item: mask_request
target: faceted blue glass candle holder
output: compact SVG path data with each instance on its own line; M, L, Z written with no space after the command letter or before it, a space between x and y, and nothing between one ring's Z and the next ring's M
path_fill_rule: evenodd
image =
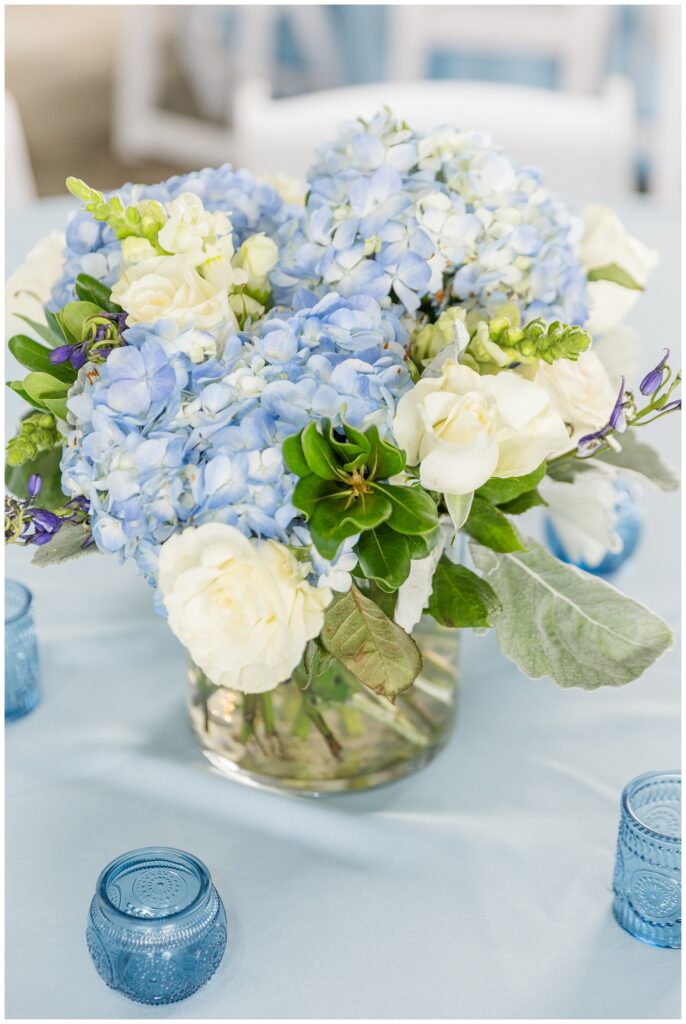
M8 578L5 582L5 720L13 720L24 716L36 706L40 699L39 665L34 622L32 612L32 595L24 585Z
M622 543L622 549L617 552L608 552L599 564L592 566L586 564L583 560L577 561L571 558L565 548L549 516L545 517L544 528L546 542L552 554L559 559L592 574L600 576L609 576L616 572L632 555L636 549L642 533L643 517L630 486L618 481L615 485L615 508L617 516L616 531Z
M621 801L621 814L613 885L614 897L613 910L617 922L634 937L652 945L671 948L681 948L681 774L677 770L643 774L625 786Z
M190 854L172 848L152 847L126 853L109 864L100 875L90 909L87 930L87 943L95 967L107 985L133 1000L150 1005L169 1004L185 999L205 984L215 972L224 954L227 936L225 910L205 865Z

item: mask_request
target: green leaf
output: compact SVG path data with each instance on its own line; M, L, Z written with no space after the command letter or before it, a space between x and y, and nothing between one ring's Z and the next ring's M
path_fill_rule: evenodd
M500 505L506 503L535 488L546 474L547 464L544 462L534 471L524 476L505 478L492 478L485 484L477 490L476 494L495 505Z
M313 420L302 432L300 437L303 454L311 472L325 480L336 480L344 478L345 474L340 467L330 446L324 437L319 432L316 424Z
M47 545L37 548L32 559L32 563L41 567L57 564L93 553L97 553L98 549L94 543L84 549L83 545L88 536L88 532L84 525L65 523Z
M366 577L376 582L382 589L397 590L409 575L410 567L410 556L407 538L391 529L388 525L383 523L376 528L363 533L357 545L357 552L360 566Z
M650 445L636 439L635 432L628 430L617 438L621 447L621 451L608 450L600 453L587 462L599 461L620 469L635 473L645 478L663 491L674 491L679 489L679 478L669 465L663 460L661 454Z
M55 339L53 343L53 348L63 344L71 339L66 338L64 332L56 314L44 307L44 312L47 323Z
M462 528L468 517L470 512L474 495L474 491L464 495L448 494L444 495L445 504L453 522L456 532Z
M410 534L422 534L430 532L438 525L438 518L436 505L432 497L419 486L399 486L375 482L372 486L390 501L392 508L388 523L391 528L401 533Z
M391 701L412 685L422 668L421 654L413 639L384 613L382 609L353 586L348 593L335 598L327 610L321 635L322 642L328 651L339 660L360 683Z
M392 504L380 495L373 493L363 493L354 498L350 491L339 491L334 495L330 496L319 502L311 517L311 523L318 534L341 541L347 537L362 531L372 529L390 517Z
M50 374L42 372L31 372L24 379L22 383L23 388L36 403L40 403L47 408L46 399L65 399L69 388L69 384L59 380Z
M301 440L301 434L299 433L285 439L282 445L282 452L285 464L290 471L300 477L304 477L310 475L311 471L304 455Z
M322 427L324 435L332 448L339 454L348 460L354 460L361 454L367 454L369 451L369 443L363 434L359 434L362 443L358 444L353 441L341 440L336 437L336 432L328 420L322 420Z
M32 398L24 388L22 382L18 381L7 381L7 386L17 394L21 399L37 409L44 410L45 406L40 402L38 402Z
M52 364L49 357L50 351L37 341L25 335L16 335L9 339L8 346L11 353L23 366L30 370L43 372L60 381L72 384L76 379L76 371L68 364Z
M503 504L499 507L502 512L508 515L520 515L532 508L538 506L548 506L546 500L542 497L538 491L534 489L519 496L510 501Z
M440 528L438 526L433 530L424 534L407 534L405 538L408 544L411 559L416 560L420 560L427 557L435 547L440 537Z
M311 518L318 505L327 498L338 493L338 489L334 481L325 481L311 473L299 480L293 492L292 501L294 506L304 513L307 518Z
M68 413L66 398L45 397L43 400L46 409L59 419L65 421Z
M15 316L23 321L41 338L52 348L63 343L63 337L61 333L57 334L51 328L48 324L42 324L22 314L16 313Z
M483 571L501 601L502 609L494 618L501 651L532 679L549 676L562 687L578 687L591 690L603 686L619 686L637 678L672 645L672 635L667 625L642 605L622 594L605 581L559 561L538 544L528 539L525 551L498 555L478 545L471 545L476 567Z
M499 552L509 552L523 549L521 544L513 527L504 514L484 498L475 495L469 516L464 525L464 530L477 541L487 547Z
M371 479L386 479L399 473L404 469L406 462L405 453L382 438L376 426L372 426L365 431L370 447L369 453L365 461L369 471L367 476Z
M79 299L93 304L101 311L116 313L123 312L122 307L111 301L111 289L102 282L86 274L79 274L76 279L75 290Z
M609 281L628 289L632 290L643 291L644 287L637 282L631 275L615 262L594 268L588 271L587 276L588 281L592 282L597 281Z
M40 474L42 481L40 496L40 507L51 509L60 508L67 499L61 488L61 477L60 462L63 450L58 448L39 453L36 458L17 467L6 466L5 481L8 491L23 501L28 497L27 485L29 477L34 474Z
M67 303L57 315L58 319L63 331L68 338L76 342L84 341L85 329L85 324L91 317L96 316L101 312L100 308L93 302L79 301Z
M455 628L483 628L493 626L492 617L500 608L500 601L489 584L463 565L455 565L443 556L439 561L434 573L432 593L428 605L428 611L440 625Z

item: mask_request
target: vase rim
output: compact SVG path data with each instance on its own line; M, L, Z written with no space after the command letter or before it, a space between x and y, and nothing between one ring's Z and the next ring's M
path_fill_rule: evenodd
M212 887L212 881L208 868L200 859L189 853L172 847L152 846L127 851L112 861L101 871L96 884L96 900L103 913L110 919L127 928L160 928L170 925L175 925L192 917L207 905ZM108 890L120 873L122 868L130 868L138 863L142 865L161 860L168 862L172 868L176 865L191 873L198 883L198 890L188 903L166 914L156 917L135 915L119 908L109 899Z
M636 795L648 785L671 782L681 785L681 773L678 769L649 771L634 778L626 785L622 793L621 804L624 813L633 826L639 829L645 834L661 841L677 845L681 845L681 836L668 832L663 832L646 823L633 802Z

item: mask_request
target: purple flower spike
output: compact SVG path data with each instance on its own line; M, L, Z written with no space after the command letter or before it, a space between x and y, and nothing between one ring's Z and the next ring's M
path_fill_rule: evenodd
M84 344L73 347L70 360L72 366L75 370L79 370L87 361L87 346Z
M41 476L37 474L33 474L28 478L27 489L28 497L33 501L41 490L42 482Z
M661 412L665 412L681 410L682 404L682 399L678 399L667 403L662 409Z
M670 354L670 350L666 347L664 356L654 369L649 372L643 379L639 385L639 389L642 394L646 396L650 396L656 392L662 384L664 375L664 369Z

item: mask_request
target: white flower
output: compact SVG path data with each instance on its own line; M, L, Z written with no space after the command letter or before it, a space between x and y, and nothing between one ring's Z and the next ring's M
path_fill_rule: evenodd
M235 325L236 321L230 307L225 283L206 279L197 268L191 255L157 256L130 267L112 289L112 299L126 310L129 325L145 322L152 323L162 319L171 319L181 327L194 323L197 328L206 330L226 322Z
M600 359L593 350L587 350L576 360L558 359L552 364L540 363L533 381L550 395L553 410L568 424L572 431L568 447L573 447L581 437L598 429L607 424L617 396L617 389L613 386L608 373Z
M393 424L396 440L406 451L409 465L420 464L420 481L427 489L456 494L466 494L475 490L492 476L505 477L524 475L532 471L545 459L570 448L569 436L562 418L553 411L548 394L539 386L510 371L484 377L453 360L444 363L440 377L422 379L401 398Z
M557 482L545 476L539 487L542 495L548 504L548 513L568 557L574 562L580 562L592 568L598 566L608 553L616 553L622 550L622 541L616 532L617 518L615 482L605 474L590 469L576 477L572 483Z
M27 333L27 325L18 318L20 314L41 323L45 323L43 307L50 297L51 289L62 273L63 263L64 235L58 231L53 231L34 246L28 254L24 262L11 274L6 283L6 331L8 336L18 333Z
M278 250L274 241L261 232L251 236L244 241L240 248L234 261L234 265L244 270L247 275L247 285L249 289L261 291L268 287L267 275L274 267L278 258Z
M299 663L308 640L315 638L321 631L325 610L332 597L330 590L311 586L304 577L308 569L297 561L287 547L275 541L247 539L238 529L226 524L212 523L173 534L162 546L159 561L159 586L173 632L186 647L194 661L213 683L251 693L269 690L288 678Z
M157 235L159 243L168 253L177 254L184 253L193 256L197 264L218 256L230 260L234 253L231 222L225 214L219 212L211 213L205 209L200 198L192 193L183 193L166 205L168 219Z
M301 180L292 176L279 172L262 175L257 179L273 188L280 196L284 202L290 205L304 205L307 188L306 184Z
M583 267L587 271L614 263L630 274L639 285L644 286L651 271L658 262L658 255L628 233L613 209L600 205L589 205L583 211L584 231L580 247L580 256ZM634 305L641 293L609 281L589 282L590 312L588 327L591 332L600 334L619 323Z

